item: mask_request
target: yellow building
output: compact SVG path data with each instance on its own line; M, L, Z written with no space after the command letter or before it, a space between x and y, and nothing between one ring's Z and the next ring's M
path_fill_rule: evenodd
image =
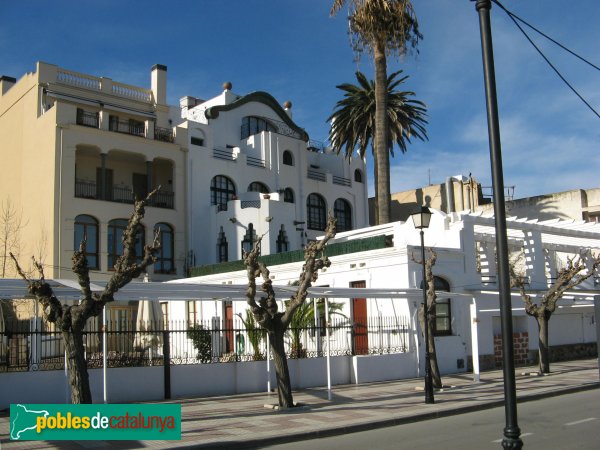
M177 143L187 141L186 130L172 126L166 101L166 66L156 65L151 69L151 89L127 85L110 79L78 73L49 64L38 62L35 72L26 74L18 80L4 76L0 78L0 203L3 213L10 209L21 218L21 226L0 238L14 243L21 263L27 269L32 254L43 261L47 278L72 278L71 255L84 235L87 239L87 254L93 282L109 279L116 258L121 252L121 238L124 226L133 210L134 195L142 196L158 185L162 187L146 210L145 227L138 240L140 252L145 242L151 242L156 230L160 230L162 247L158 262L148 270L152 280L162 280L183 276L185 248L185 166L186 148ZM4 276L15 276L8 269Z

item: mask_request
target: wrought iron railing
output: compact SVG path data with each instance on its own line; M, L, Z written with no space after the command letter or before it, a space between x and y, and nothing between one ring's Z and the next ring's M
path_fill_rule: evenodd
M167 323L162 321L108 322L104 333L97 319L93 319L89 326L90 330L84 333L84 344L88 368L103 367L105 345L107 367L128 367L157 365L200 364L240 361L265 360L268 351L265 332L259 329L248 329L238 317L233 320L214 319L207 321L171 321ZM326 336L326 322L322 319L300 326L290 327L286 333L285 344L288 358L310 358L331 355L352 355L404 353L408 351L410 335L409 319L404 317L371 317L353 322L343 317L332 317L329 323L329 340ZM12 322L7 321L0 335L0 372L55 370L64 369L65 361L65 349L60 330L55 330L43 321L21 321Z
M172 130L167 128L155 127L154 132L154 139L157 140L165 142L173 143L174 141L174 135Z
M84 180L76 179L75 184L75 198L82 198L100 200L130 204L134 204L135 198L132 188L124 185L113 186L106 189L106 195L102 196L99 187L95 181ZM149 206L170 209L174 209L174 193L160 190L150 199Z
M79 125L95 128L99 128L99 112L91 112L78 108L76 118L76 124Z
M145 136L145 124L141 122L137 121L126 121L111 119L109 122L109 131L121 133L143 137Z

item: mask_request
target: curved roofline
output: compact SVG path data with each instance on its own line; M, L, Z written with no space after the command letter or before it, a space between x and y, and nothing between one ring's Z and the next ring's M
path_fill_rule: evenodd
M270 107L279 117L287 125L295 131L299 133L304 141L308 143L309 137L306 131L295 124L282 107L273 96L266 92L262 91L257 91L244 96L227 105L218 105L205 109L205 117L208 119L216 119L219 115L221 111L229 111L250 102L254 101L262 103Z

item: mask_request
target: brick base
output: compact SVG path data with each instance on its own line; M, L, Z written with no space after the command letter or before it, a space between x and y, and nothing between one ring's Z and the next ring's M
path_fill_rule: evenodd
M513 333L514 362L515 366L522 366L531 364L529 348L529 339L527 331L522 333ZM498 368L502 367L503 350L502 349L502 335L494 335L494 359L495 367Z

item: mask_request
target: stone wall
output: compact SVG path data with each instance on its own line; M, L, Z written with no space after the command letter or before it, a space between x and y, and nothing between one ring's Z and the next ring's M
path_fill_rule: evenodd
M514 362L515 366L522 366L531 364L531 361L529 353L529 339L527 331L520 333L513 333ZM498 368L502 367L502 360L503 356L502 345L502 335L494 335L494 351L495 367Z

